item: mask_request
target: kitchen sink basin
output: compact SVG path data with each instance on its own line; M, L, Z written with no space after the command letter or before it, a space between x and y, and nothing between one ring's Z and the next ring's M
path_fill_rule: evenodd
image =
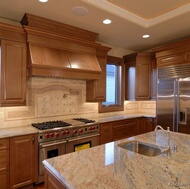
M118 144L119 147L126 149L133 152L141 154L147 156L157 156L161 154L162 153L158 146L151 144L139 141L133 140L134 141L129 141L125 143Z

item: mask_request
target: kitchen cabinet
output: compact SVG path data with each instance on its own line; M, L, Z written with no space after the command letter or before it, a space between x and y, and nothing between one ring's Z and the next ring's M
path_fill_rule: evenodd
M7 189L9 189L9 139L0 139L0 188Z
M17 106L26 105L26 44L24 43L13 41L5 40L1 40L1 92L1 106Z
M100 144L103 144L117 140L118 140L129 137L134 136L138 134L138 125L136 119L126 119L122 120L114 121L103 123L100 126Z
M1 76L0 81L0 105L5 107L6 106L21 106L26 105L26 63L27 59L26 44L26 35L22 27L20 26L14 26L2 23L0 23L0 46L1 50L0 61L0 72Z
M179 42L173 43L155 48L151 50L156 54L157 65L157 68L159 68L171 66L183 64L189 64L190 62L190 40L188 39L180 41Z
M127 120L122 120L114 122L113 123L113 127L112 125L113 129L112 140L114 141L119 140L125 138L126 138L137 135L138 127L137 122L136 124L136 119L125 119Z
M124 56L125 70L125 81L126 85L125 90L125 100L150 100L151 96L151 57L152 57L150 53L135 53L133 54Z
M86 101L89 102L94 102L105 101L106 99L106 73L107 53L110 49L111 48L103 47L97 49L97 58L99 62L101 69L101 74L100 79L94 80L88 80L86 84Z
M45 175L44 180L45 186L44 184L45 188L46 189L67 189L61 184L59 183L61 182L57 181L57 179L53 176L52 175L49 171L45 170Z
M100 127L100 135L101 133L100 140L100 144L103 144L108 143L112 141L112 122L105 122L107 123L102 123Z
M21 136L10 138L10 188L13 189L19 188L32 186L35 181L36 183L37 179L37 173L38 151L37 138L37 134L33 134L29 135Z
M137 119L138 125L138 134L141 134L153 131L155 127L155 118L148 118L142 117L144 118L139 118Z

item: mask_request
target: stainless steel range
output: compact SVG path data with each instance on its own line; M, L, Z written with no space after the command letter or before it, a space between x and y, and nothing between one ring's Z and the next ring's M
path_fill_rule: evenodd
M61 155L92 147L98 145L99 143L99 124L93 120L91 120L83 118L73 118L75 119L64 121L58 120L54 121L50 121L39 123L33 123L32 126L36 127L39 131L38 137L39 149L39 178L38 183L43 182L44 180L44 168L42 162L43 160Z

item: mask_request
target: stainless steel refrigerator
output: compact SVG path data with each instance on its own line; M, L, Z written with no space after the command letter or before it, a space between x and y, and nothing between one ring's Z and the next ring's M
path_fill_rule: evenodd
M162 77L158 78L157 93L157 104L156 108L157 120L157 125L161 126L165 129L170 126L170 130L177 132L186 133L190 134L190 78L186 77L180 78L177 76L173 76L174 78L168 78L172 76L168 76L166 76L170 74L166 72L165 77ZM184 76L184 73L182 69L180 76Z

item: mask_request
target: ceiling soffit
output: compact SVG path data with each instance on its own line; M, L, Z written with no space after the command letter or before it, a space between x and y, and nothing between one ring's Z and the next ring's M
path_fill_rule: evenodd
M167 2L167 6L163 6L163 4L158 0L160 4L160 6L155 4L155 1L148 5L149 9L152 9L152 7L156 6L156 13L153 11L148 13L147 9L143 8L142 7L141 12L139 8L139 3L135 2L138 0L136 0L131 3L131 0L127 1L115 0L82 0L82 1L92 5L99 8L103 10L111 13L122 18L131 22L139 25L145 28L148 28L157 24L161 23L165 21L181 15L190 11L190 2L189 0L173 1ZM131 5L132 6L127 6L127 5ZM144 10L144 12L143 13L142 9Z

